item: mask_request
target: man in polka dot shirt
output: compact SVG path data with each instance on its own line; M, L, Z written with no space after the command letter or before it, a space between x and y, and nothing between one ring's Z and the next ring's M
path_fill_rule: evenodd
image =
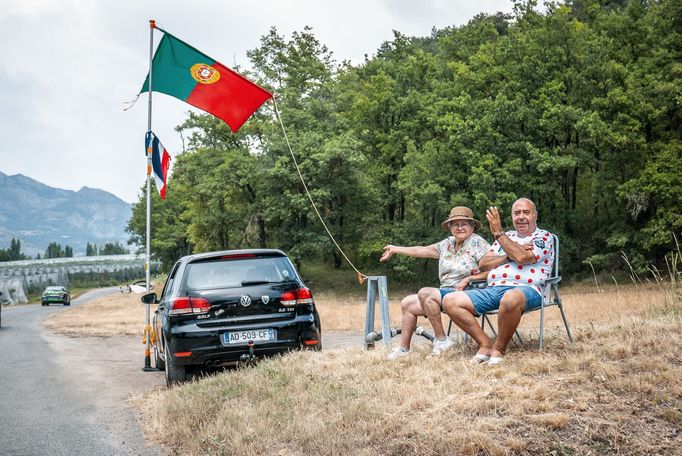
M486 217L495 241L488 253L480 261L480 270L488 270L488 288L451 293L444 298L443 305L445 311L455 323L472 337L480 347L471 362L477 363L500 364L507 347L520 321L523 312L540 306L542 301L541 286L551 275L554 255L553 239L550 233L537 227L537 211L534 203L526 198L520 198L512 205L512 218L515 230L504 232L499 212L495 206L486 210ZM476 317L486 312L498 309L498 334L494 344L478 324Z

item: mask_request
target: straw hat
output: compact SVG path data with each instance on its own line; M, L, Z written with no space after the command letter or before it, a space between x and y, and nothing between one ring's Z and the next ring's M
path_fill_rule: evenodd
M474 230L478 230L481 226L481 222L473 218L473 213L471 209L467 207L463 206L458 206L453 208L450 212L449 216L441 225L444 230L449 231L449 222L456 220L466 220L470 221L474 223Z

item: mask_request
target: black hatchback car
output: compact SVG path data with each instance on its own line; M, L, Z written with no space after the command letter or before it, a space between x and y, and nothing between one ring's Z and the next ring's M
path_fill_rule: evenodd
M154 355L157 368L164 370L168 386L185 381L190 370L198 368L214 368L245 362L295 349L321 349L321 332L320 321L311 292L304 284L289 258L282 251L273 249L252 249L202 253L183 257L174 264L159 298L154 292L142 296L143 303L159 303L152 321L158 339L154 347Z

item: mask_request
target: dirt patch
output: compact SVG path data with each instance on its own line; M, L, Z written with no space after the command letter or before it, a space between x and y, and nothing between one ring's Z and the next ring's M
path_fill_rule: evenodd
M72 337L46 332L44 337L57 354L54 360L59 367L58 374L64 377L71 384L76 385L82 398L94 407L92 419L103 425L108 430L110 444L123 450L130 446L130 442L139 442L133 448L144 448L144 455L155 455L162 454L161 449L146 442L140 427L140 414L130 401L133 397L159 389L165 389L163 372L144 372L144 347L139 338L127 336L101 337Z

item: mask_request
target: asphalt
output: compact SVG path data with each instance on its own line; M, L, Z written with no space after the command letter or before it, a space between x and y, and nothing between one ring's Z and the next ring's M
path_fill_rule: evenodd
M45 316L64 309L57 305L44 307L38 304L4 308L0 330L0 456L76 456L80 455L99 456L133 455L138 456L162 455L162 451L157 447L147 446L140 430L137 413L126 399L126 388L110 384L102 367L91 363L92 347L82 347L87 340L54 335L38 323ZM113 292L118 292L118 287L91 291L72 301L73 307ZM116 368L115 359L98 359L101 364L113 364L112 368ZM104 340L99 340L103 347L108 343ZM134 368L136 375L141 369Z

